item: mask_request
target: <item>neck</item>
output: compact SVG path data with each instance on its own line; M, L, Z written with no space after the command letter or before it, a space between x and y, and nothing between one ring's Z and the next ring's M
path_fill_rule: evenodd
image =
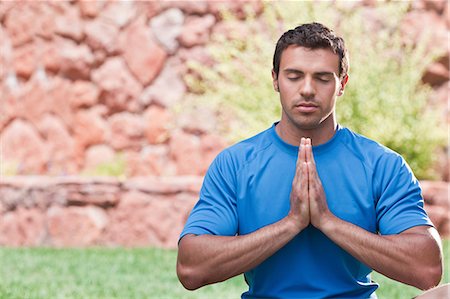
M302 137L306 138L310 138L313 146L321 145L329 141L334 135L337 129L337 122L333 113L317 127L313 128L300 128L294 124L286 120L286 118L282 119L277 125L275 129L280 138L287 143L296 146L298 146Z

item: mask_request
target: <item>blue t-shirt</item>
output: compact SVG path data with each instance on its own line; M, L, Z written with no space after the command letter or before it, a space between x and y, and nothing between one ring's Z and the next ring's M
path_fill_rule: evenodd
M270 129L226 149L218 155L210 167L205 177L198 202L192 210L180 238L187 234L209 234L226 236L245 235L278 221L287 216L290 208L290 195L299 148L286 143L275 132L275 123ZM338 128L333 138L323 145L312 147L318 173L324 189L330 211L341 219L354 224L370 232L384 235L397 234L409 228L420 225L433 226L424 210L420 187L411 170L400 155L377 143L342 127ZM376 298L375 291L379 285L371 281L370 274L372 270L335 244L319 230L310 225L277 252L253 269L245 273L245 279L250 289L242 295L243 298Z

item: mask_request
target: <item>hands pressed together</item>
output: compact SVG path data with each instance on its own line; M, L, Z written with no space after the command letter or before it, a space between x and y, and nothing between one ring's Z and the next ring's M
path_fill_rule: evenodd
M310 223L317 228L321 229L322 225L333 216L328 207L324 190L320 179L318 175L312 149L311 140L308 138L301 138L301 140L296 167L296 172L293 181L290 199L290 203L291 205L288 217L292 218L300 231L307 227Z

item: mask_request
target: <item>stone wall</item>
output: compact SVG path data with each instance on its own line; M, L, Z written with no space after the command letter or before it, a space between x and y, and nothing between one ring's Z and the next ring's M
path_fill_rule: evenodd
M124 181L108 178L98 178L62 177L57 178L24 176L5 178L0 182L0 246L44 246L67 247L94 246L153 246L175 248L180 233L191 209L196 202L202 179L200 176L177 177L175 178L137 177ZM426 210L442 236L450 237L450 202L448 196L450 183L422 181Z
M264 8L258 1L120 1L79 1L4 1L0 3L0 89L0 133L2 161L1 166L2 173L13 175L42 174L53 175L70 175L94 172L98 165L114 163L119 157L125 161L124 176L144 176L203 175L212 159L226 144L225 140L214 131L215 114L205 108L201 116L187 113L175 114L173 108L185 98L188 90L183 78L186 71L186 61L193 60L213 66L214 62L204 49L213 32L227 33L220 15L220 9L227 9L239 17L243 12L243 3L249 3L257 14ZM448 42L449 14L446 1L411 1L411 10L401 24L405 35L414 39L433 27L430 46L442 48L447 54L427 69L422 79L436 89L429 102L442 106L443 121L450 121L447 101L449 84ZM442 165L448 165L448 155L444 154L438 166L442 179L448 180L448 173ZM376 1L349 2L349 9L354 5L364 5L369 13Z
M0 180L0 246L49 246L62 247L95 246L141 246L176 247L178 238L189 212L197 200L202 178L198 176L175 177L170 179L158 177L137 177L123 181L111 178L50 177L16 176Z

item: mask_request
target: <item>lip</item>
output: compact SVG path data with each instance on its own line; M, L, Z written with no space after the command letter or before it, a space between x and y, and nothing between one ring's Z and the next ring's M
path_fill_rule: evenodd
M318 106L310 103L302 103L300 104L295 106L295 109L300 112L307 113L316 112L314 111L318 110Z

